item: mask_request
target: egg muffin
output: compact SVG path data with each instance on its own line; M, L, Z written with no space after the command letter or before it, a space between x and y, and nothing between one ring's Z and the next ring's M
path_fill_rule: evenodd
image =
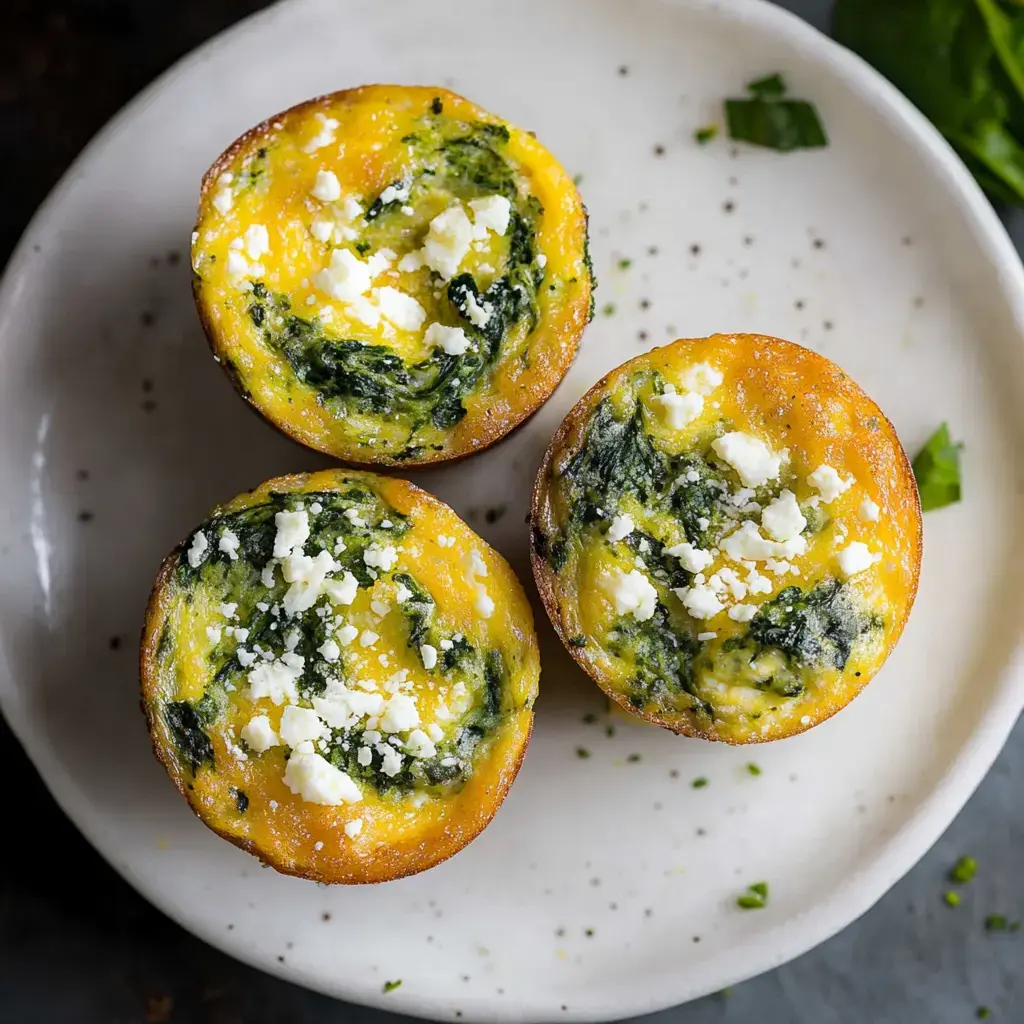
M917 591L921 548L920 504L911 468L891 423L857 385L827 358L784 340L755 335L718 335L679 341L627 361L594 386L567 415L547 451L533 492L533 571L550 620L571 654L611 699L632 713L678 733L737 744L773 740L810 729L848 704L878 671L900 637Z
M356 464L413 466L458 458L493 444L527 418L548 398L570 366L592 309L586 211L571 179L543 145L528 134L445 89L378 85L326 95L295 107L246 132L215 162L204 178L192 248L195 301L215 355L244 398L274 425L307 446Z
M284 873L329 883L380 882L425 870L459 851L491 821L515 777L530 737L539 676L538 651L529 604L510 566L439 500L407 482L365 472L340 470L276 478L218 508L163 561L149 602L141 648L142 700L156 754L197 815L214 831Z

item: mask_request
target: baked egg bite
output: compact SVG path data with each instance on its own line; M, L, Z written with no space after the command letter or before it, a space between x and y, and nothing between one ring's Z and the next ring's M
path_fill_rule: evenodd
M493 444L527 418L548 398L569 368L592 310L586 212L573 182L552 155L532 136L445 89L378 85L335 93L298 105L245 133L217 160L204 177L192 250L195 301L214 353L244 398L276 427L309 447L353 463L410 466L458 458Z
M737 744L772 740L804 731L831 716L852 700L881 667L902 631L917 591L921 548L920 504L911 468L896 433L876 404L833 362L796 344L759 335L716 335L709 338L680 340L628 361L601 380L571 409L548 449L535 485L532 513L534 575L547 612L570 653L613 701L642 718L678 733Z
M538 651L529 604L510 566L439 500L407 482L366 472L339 470L275 478L221 506L164 560L149 601L141 648L142 698L155 753L196 814L214 831L282 872L328 883L380 882L425 870L458 852L491 821L516 775L530 736L539 675Z

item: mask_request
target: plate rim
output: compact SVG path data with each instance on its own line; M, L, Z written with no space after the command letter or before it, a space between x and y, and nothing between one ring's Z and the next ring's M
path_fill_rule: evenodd
M724 968L708 981L654 994L625 992L617 1003L600 1007L570 1007L558 1015L561 1021L611 1021L680 1005L775 968L820 945L863 915L927 853L970 798L1003 748L1024 707L1024 640L1018 639L994 685L989 703L976 727L930 791L897 830L880 845L877 855L854 872L810 913L796 914L769 930L759 948L739 952L740 965ZM1020 331L1024 335L1024 265L996 212L954 150L916 107L874 68L796 14L765 0L656 0L671 7L687 9L768 34L788 44L899 129L901 137L920 151L958 202L980 249L985 253ZM119 862L98 833L78 817L74 791L29 740L35 737L30 715L21 716L13 673L0 649L0 711L55 802L102 858L151 904L202 941L263 972L343 1001L434 1020L451 1019L450 999L397 990L387 995L345 979L322 977L249 948L242 934L209 928L134 874L131 864ZM184 55L132 98L94 135L58 180L25 228L0 278L0 337L5 333L20 274L31 256L33 241L48 225L61 202L107 145L162 93L221 50L295 8L318 0L279 0L233 24ZM467 994L461 1001L463 1019L539 1024L551 1015L538 1010L524 1012L501 1000Z

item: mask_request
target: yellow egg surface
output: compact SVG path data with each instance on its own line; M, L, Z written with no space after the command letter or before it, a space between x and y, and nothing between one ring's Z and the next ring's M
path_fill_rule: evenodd
M611 372L579 401L557 431L537 477L532 515L534 574L549 616L571 654L613 700L630 712L679 733L732 743L768 741L804 731L834 714L852 700L878 671L900 636L916 594L921 550L920 504L912 471L894 429L875 403L833 362L793 343L758 335L719 335L681 340L633 359Z
M215 355L245 399L278 428L304 444L347 461L375 465L418 465L461 457L494 444L546 401L568 369L592 310L586 212L573 182L552 155L532 136L443 88L374 85L319 97L275 116L243 135L215 162L204 178L192 248L195 301Z
M162 564L148 607L141 651L142 697L155 752L197 815L215 832L283 872L329 883L382 882L427 869L457 852L487 826L515 778L530 736L539 676L538 650L529 604L510 566L439 500L407 482L360 471L339 470L276 478L216 509Z

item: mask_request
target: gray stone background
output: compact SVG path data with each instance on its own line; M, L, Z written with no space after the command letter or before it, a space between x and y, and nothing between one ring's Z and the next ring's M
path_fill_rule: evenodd
M0 1024L161 1024L388 1024L409 1018L342 1004L263 975L207 947L152 908L103 862L56 807L8 729L0 721L0 749L5 750L4 811L7 816L0 837ZM993 1022L1024 1023L1024 932L993 934L983 928L988 913L1024 918L1024 725L1021 721L987 779L948 831L915 869L862 918L824 945L784 967L723 993L643 1019L655 1024L958 1024L982 1018L986 1007ZM0 195L0 252L5 262L36 207L89 138L129 99L167 66L202 41L264 4L254 0L6 0L0 4ZM950 866L964 853L976 857L980 870L956 909L943 904ZM786 0L782 4L827 31L832 0ZM1024 217L1008 217L1018 248L1024 245Z

